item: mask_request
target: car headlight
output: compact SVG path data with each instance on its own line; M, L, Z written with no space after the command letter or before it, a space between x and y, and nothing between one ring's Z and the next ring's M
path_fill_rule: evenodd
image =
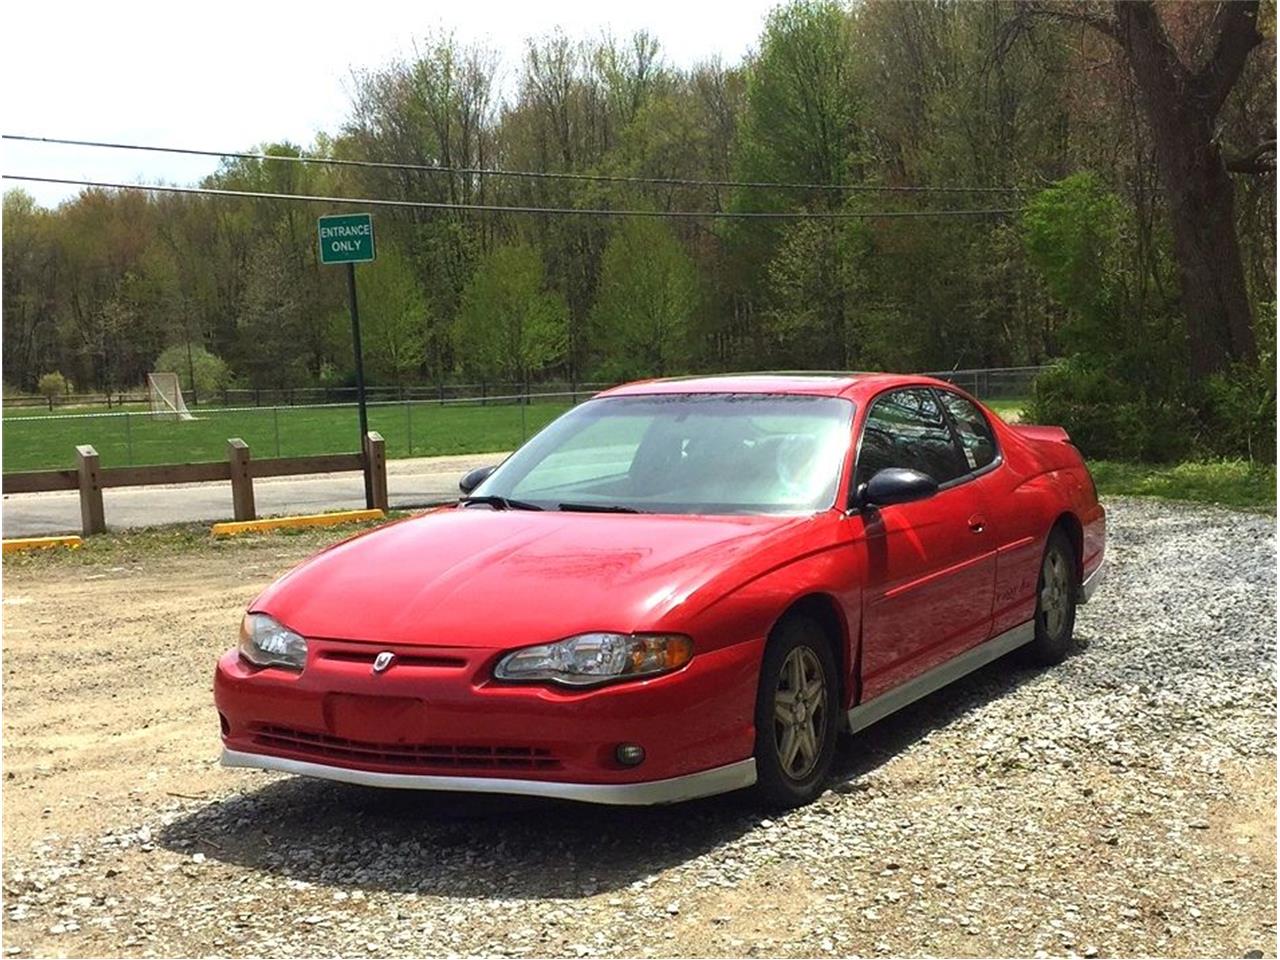
M683 666L692 656L692 640L686 636L674 634L626 634L595 632L570 637L557 642L522 648L506 655L497 664L493 672L496 678L505 680L548 681L571 686L586 686L615 680L642 677L670 671Z
M243 618L240 632L239 651L246 660L258 666L277 666L300 670L305 666L307 651L307 640L266 614L248 613Z

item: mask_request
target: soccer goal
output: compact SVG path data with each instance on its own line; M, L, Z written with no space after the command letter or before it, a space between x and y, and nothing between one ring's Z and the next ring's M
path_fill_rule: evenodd
M177 373L149 373L148 378L149 401L151 413L156 416L184 420L193 420L196 418L188 410L182 394L179 379Z

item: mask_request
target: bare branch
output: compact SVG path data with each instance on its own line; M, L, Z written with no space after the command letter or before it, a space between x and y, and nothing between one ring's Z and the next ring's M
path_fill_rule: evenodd
M1123 42L1115 20L1095 7L1081 3L1045 2L1037 2L1031 0L1020 7L1027 15L1069 23L1083 24L1118 42Z
M1262 142L1243 154L1223 157L1228 172L1255 175L1262 175L1276 172L1276 140L1273 138Z

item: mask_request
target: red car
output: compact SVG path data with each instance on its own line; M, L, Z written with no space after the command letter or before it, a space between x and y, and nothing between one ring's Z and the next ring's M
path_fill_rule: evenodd
M1099 583L1104 551L1105 513L1080 455L1060 428L1006 424L966 393L927 377L880 374L723 376L639 382L612 389L564 414L502 463L467 475L459 504L380 528L327 549L268 587L244 616L239 647L220 658L214 682L226 763L385 787L526 794L617 804L665 803L754 786L770 804L802 805L824 790L840 729L855 731L1018 647L1041 665L1059 661L1069 650L1076 611Z

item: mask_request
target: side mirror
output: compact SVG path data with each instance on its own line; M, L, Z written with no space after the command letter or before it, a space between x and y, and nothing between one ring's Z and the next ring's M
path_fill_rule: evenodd
M489 465L475 468L464 475L459 482L459 488L464 495L468 495L497 469L497 465Z
M855 495L855 507L885 506L922 500L934 495L938 489L936 481L927 475L915 470L903 468L884 468L873 475L870 480L859 487Z

